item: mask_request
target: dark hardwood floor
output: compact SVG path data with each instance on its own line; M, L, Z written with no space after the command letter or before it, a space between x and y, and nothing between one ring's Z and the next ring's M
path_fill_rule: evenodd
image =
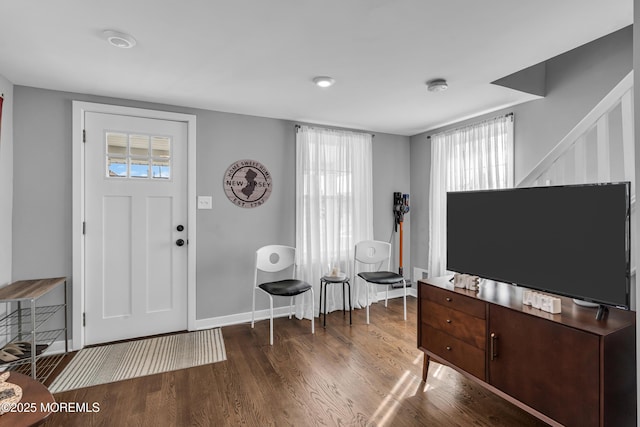
M402 299L390 300L388 309L381 303L372 305L370 326L365 324L365 310L354 310L352 327L340 311L328 315L326 330L316 318L316 335L311 335L309 320L277 318L274 325L275 339L273 348L269 344L268 321L257 322L254 330L247 324L222 327L228 360L214 364L56 394L56 402L99 404L99 412L87 413L58 412L51 415L45 426L332 426L336 425L399 426L547 426L538 420L447 367L431 361L427 384L421 382L422 356L416 345L416 298L408 298L408 321L402 321Z

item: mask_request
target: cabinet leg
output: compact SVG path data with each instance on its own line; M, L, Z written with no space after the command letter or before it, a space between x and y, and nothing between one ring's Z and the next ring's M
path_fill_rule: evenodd
M429 366L430 358L425 352L423 359L422 382L426 382Z

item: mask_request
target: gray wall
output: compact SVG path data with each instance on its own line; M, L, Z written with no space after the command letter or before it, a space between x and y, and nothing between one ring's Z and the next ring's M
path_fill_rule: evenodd
M547 61L546 79L547 97L526 103L511 109L516 114L515 131L515 180L516 184L529 173L546 154L576 125L586 116L601 99L633 69L633 30L631 26Z
M385 134L376 134L373 140L373 212L374 239L391 242L394 253L391 271L397 271L399 251L399 233L394 232L393 197L393 192L410 193L410 138ZM410 279L410 251L412 215L410 210L409 215L404 215L403 231L403 256L404 276Z
M71 221L72 148L71 143L71 101L76 100L120 105L193 114L197 115L197 195L213 195L213 209L197 211L198 242L197 259L197 318L201 319L250 312L254 255L256 247L272 243L295 245L295 124L287 121L71 93L15 86L14 138L13 279L64 275L70 277L72 272ZM392 222L392 191L409 191L409 137L376 134L373 145L374 179L374 234L377 239L388 240ZM222 174L232 162L245 158L256 159L272 172L274 188L269 200L261 207L253 209L238 208L228 201L222 190ZM406 264L410 260L408 232L405 242Z
M13 85L6 79L0 75L0 94L4 94L4 98L2 112L2 118L0 122L0 286L10 283L12 278L12 218L13 196Z
M295 137L293 125L284 121L206 111L197 111L198 128L197 156L197 190L199 195L213 195L213 210L198 210L197 300L197 318L205 318L251 311L251 290L255 249L266 244L275 243L289 245L295 245ZM222 183L224 172L231 163L241 159L254 159L264 164L272 174L273 190L267 202L258 208L252 209L239 208L229 202L223 192Z
M429 191L430 181L431 147L430 141L425 134L411 137L410 149L411 157L410 166L411 198L412 232L411 247L412 261L410 265L412 271L415 266L426 270L428 266L429 234Z
M428 190L420 191L424 182L428 187L430 168L430 141L426 136L513 111L515 117L514 128L514 171L516 184L531 171L560 140L614 87L633 69L633 30L630 26L561 55L547 61L546 79L547 93L546 97L420 134L411 137L411 181L412 191L416 196L413 200L414 206L422 206L413 216L414 232L412 239L412 260L415 267L426 268L428 255Z

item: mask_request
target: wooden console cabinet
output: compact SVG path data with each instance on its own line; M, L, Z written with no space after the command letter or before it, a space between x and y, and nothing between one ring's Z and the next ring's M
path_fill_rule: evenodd
M422 379L426 381L430 359L448 365L513 403L552 425L577 426L636 426L636 359L635 312L610 308L607 317L599 321L595 319L596 310L577 306L571 299L562 297L562 313L554 315L522 304L522 288L492 281L485 281L478 292L454 288L448 277L419 280L418 331L418 346L425 354Z

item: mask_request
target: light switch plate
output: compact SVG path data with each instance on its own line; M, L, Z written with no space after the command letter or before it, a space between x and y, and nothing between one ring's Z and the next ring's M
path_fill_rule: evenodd
M212 209L212 196L198 196L197 201L197 208L200 209Z

